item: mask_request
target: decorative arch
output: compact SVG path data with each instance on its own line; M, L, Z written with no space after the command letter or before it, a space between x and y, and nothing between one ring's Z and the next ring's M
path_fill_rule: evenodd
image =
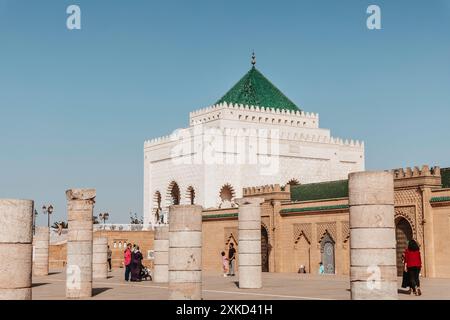
M235 197L235 191L233 187L229 184L228 183L224 185L223 185L220 190L219 192L220 202L219 208L228 208L232 207L232 204Z
M330 241L334 244L336 243L333 237L327 229L325 229L325 231L322 235L319 240L319 244L320 244L321 251L323 251L323 245L326 241Z
M326 234L329 234L335 243L337 238L336 222L326 222L324 223L317 223L317 242L319 246L321 242Z
M306 234L302 229L294 241L293 252L293 257L292 261L293 263L293 267L292 272L303 272L307 273L307 272L311 273L311 244L310 240Z
M271 253L271 247L269 239L269 233L268 228L267 228L263 225L261 225L261 260L262 272L269 272L269 257Z
M172 181L169 185L168 189L167 190L167 198L168 202L172 205L179 205L180 203L181 198L180 193L180 189L178 183L174 181Z
M297 246L297 245L302 238L304 238L306 242L307 242L309 246L311 243L310 239L308 239L307 235L303 232L305 231L301 231L300 233L294 241L294 247Z
M324 235L322 237L320 242L321 260L323 264L325 272L325 273L330 274L335 274L335 241L332 237L328 231L326 231Z
M297 179L293 178L289 180L286 184L287 185L293 186L300 185L300 183Z
M160 215L162 208L162 197L160 191L156 191L153 197L153 213L157 222L160 220Z
M401 210L401 208L395 208L395 217L394 215L395 226L402 218L404 219L408 222L412 230L414 240L415 239L417 239L417 231L416 226L413 219L411 217L407 210Z
M195 190L193 186L189 186L187 189L186 193L186 197L190 205L194 205L195 203Z
M265 222L261 221L261 226L264 227L267 231L269 243L272 243L272 233L270 232L270 228L268 228L267 224Z
M233 233L232 231L227 238L225 244L227 246L229 246L230 243L233 243L235 246L235 248L238 244L238 242L236 238Z
M409 241L415 238L413 229L411 224L408 219L402 216L400 216L395 219L396 244L396 249L397 271L397 275L400 276L403 274L403 269L402 256L404 252L408 245Z

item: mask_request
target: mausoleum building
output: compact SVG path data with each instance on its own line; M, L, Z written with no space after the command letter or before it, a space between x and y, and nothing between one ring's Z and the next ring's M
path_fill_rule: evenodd
M213 106L190 112L189 127L175 130L171 135L146 141L144 145L144 223L152 223L163 220L167 221L168 207L172 204L196 204L208 209L229 208L236 206L235 199L243 196L242 191L244 187L256 185L296 183L314 183L335 180L346 179L350 172L364 170L364 142L333 137L329 129L319 127L319 114L303 111L277 88L255 67L253 58L253 67L220 99Z

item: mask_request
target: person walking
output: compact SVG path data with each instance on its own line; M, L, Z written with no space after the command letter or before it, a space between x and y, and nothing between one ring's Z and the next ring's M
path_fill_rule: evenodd
M324 274L325 272L324 266L322 262L319 262L319 274Z
M111 251L109 244L107 247L107 258L109 270L110 273L112 270L112 249Z
M404 254L405 256L405 266L407 271L409 275L409 284L412 291L415 295L420 296L421 294L420 284L420 280L419 276L422 264L421 262L421 258L419 246L415 240L410 240L408 244L408 248L406 249Z
M230 242L228 254L229 268L229 276L235 276L235 271L234 269L235 265L235 259L236 251L234 248L234 244Z
M229 262L224 251L221 252L222 262L223 276L227 278Z
M136 245L135 250L132 254L131 269L131 281L135 282L136 281L141 281L142 260L143 258L142 254L139 249L139 246Z
M408 292L410 294L412 289L411 288L410 284L410 280L406 265L405 257L405 253L403 253L401 257L401 261L403 266L402 283L401 287L406 289L407 287L408 289L407 293Z
M131 244L128 244L126 249L124 252L124 257L125 275L125 281L129 281L131 269Z

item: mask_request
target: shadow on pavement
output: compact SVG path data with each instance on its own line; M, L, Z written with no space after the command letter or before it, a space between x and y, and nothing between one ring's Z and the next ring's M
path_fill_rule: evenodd
M401 294L411 295L410 294L410 290L402 289L398 289L398 293Z
M92 296L95 296L107 291L113 289L111 288L93 288L92 291Z
M32 288L46 285L48 285L51 283L33 283L32 286Z

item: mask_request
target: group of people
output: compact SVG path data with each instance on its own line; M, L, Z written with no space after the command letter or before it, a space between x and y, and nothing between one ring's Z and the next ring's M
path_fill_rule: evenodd
M231 276L235 276L235 265L236 251L233 243L230 243L228 253L228 257L224 251L221 252L222 262L223 275L224 277Z
M127 243L127 247L124 252L124 257L125 277L125 281L131 281L133 282L142 280L142 274L143 266L142 264L143 256L139 248L136 244L132 245Z

